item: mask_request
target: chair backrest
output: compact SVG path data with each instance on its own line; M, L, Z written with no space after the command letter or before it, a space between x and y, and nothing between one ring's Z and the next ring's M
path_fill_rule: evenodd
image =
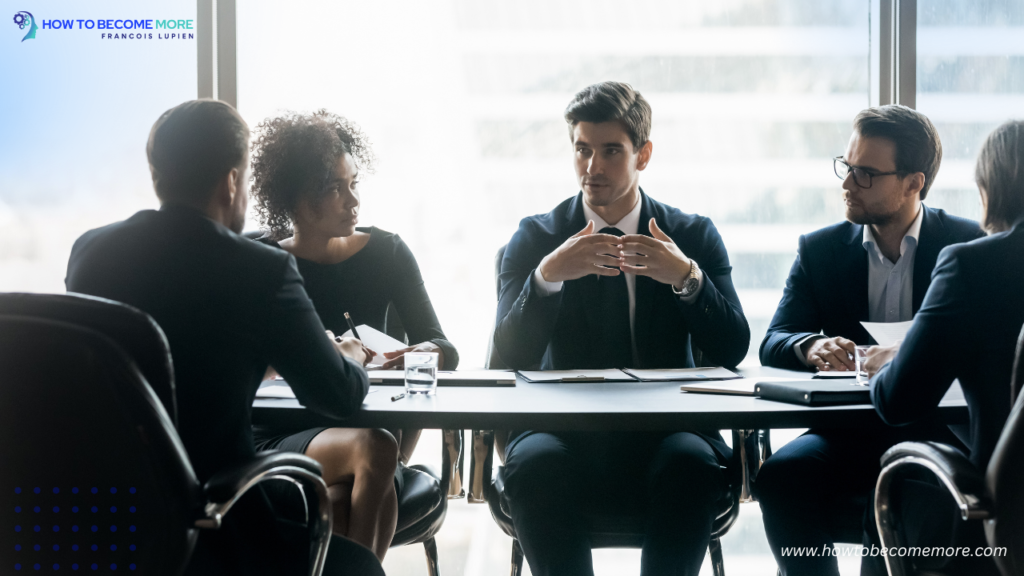
M174 384L173 366L167 339L162 330L148 314L125 304L102 298L80 294L52 294L6 293L0 295L0 315L16 316L55 320L89 328L102 334L114 341L134 362L151 388L160 399L172 422L177 426L177 415Z
M149 387L137 366L115 341L90 328L45 318L0 315L0 466L0 506L16 525L0 530L4 574L16 563L27 569L37 563L57 569L94 568L136 570L149 574L179 574L186 564L197 537L192 524L201 502L201 491L185 451L159 399Z
M986 485L994 507L995 519L985 523L990 545L996 547L1006 547L1007 556L996 556L995 561L1004 575L1012 574L1019 575L1024 574L1024 479L1024 394L1019 393L1024 381L1024 329L1023 327L1017 343L1011 382L1011 397L1014 401L1009 415L986 471Z
M502 370L509 368L500 357L495 348L494 343L494 332L497 324L492 324L492 328L488 345L487 360L485 366L488 369ZM498 250L495 257L495 268L494 275L497 297L500 298L500 286L499 277L501 269L501 265L507 245L502 245Z

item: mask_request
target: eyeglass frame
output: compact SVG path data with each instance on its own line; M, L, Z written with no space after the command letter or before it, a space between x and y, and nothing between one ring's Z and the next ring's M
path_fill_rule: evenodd
M834 172L841 180L845 180L845 176L840 176L838 169L839 164L846 166L848 175L853 174L856 170L860 170L868 175L868 182L867 186L862 185L854 174L853 178L854 182L862 189L870 189L873 184L873 178L876 176L886 176L903 174L899 171L873 173L867 171L865 167L855 166L851 165L845 160L843 156L838 156L833 159L834 167Z

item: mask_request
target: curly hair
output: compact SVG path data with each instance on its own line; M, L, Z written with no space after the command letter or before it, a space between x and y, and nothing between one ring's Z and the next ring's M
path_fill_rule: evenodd
M349 153L361 171L373 172L374 159L368 139L356 125L342 117L322 109L310 114L287 112L281 116L265 120L257 126L252 147L252 193L261 223L273 239L279 240L291 234L291 226L301 199L309 201L311 206L318 206L326 196L327 187L338 160Z

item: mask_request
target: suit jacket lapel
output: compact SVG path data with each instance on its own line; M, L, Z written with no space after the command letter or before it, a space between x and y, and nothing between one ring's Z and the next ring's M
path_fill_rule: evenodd
M647 329L651 319L657 282L646 276L636 275L635 290L634 331L639 367L647 366L645 351L651 349L649 339L651 335L651 330ZM637 233L642 235L651 236L649 222L655 213L652 201L641 191L641 210ZM666 226L662 221L658 226Z
M834 294L845 294L846 301L834 304L842 307L850 316L849 321L857 327L859 333L866 333L859 324L860 321L867 321L869 317L868 288L868 269L867 254L863 246L863 225L851 225L849 231L841 244L836 246L837 250L835 262L840 265L841 273L835 275L836 280L842 284L835 290ZM825 306L830 305L826 301Z
M937 261L938 254L946 244L946 234L943 224L934 211L922 205L924 212L914 264L912 293L912 310L915 315L920 308L930 283L931 275Z

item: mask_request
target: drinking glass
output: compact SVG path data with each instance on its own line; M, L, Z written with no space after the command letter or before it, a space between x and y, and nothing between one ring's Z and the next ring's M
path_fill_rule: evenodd
M862 345L860 346L856 346L854 355L855 357L856 383L862 385L868 385L870 379L864 365L865 364L867 351L871 346Z
M404 355L405 373L405 388L408 395L432 395L436 393L437 381L438 353L410 352Z

